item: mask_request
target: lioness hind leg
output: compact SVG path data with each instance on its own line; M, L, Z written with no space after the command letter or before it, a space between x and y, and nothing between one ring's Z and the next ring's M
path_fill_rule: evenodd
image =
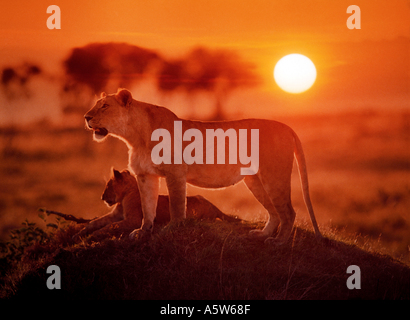
M295 219L296 214L292 206L289 197L289 202L285 204L279 205L281 206L275 205L276 210L279 214L281 222L279 232L276 238L269 237L264 241L267 243L276 243L280 244L286 242L289 238L291 234Z
M280 244L286 242L291 233L296 215L291 204L290 190L290 175L284 171L277 175L272 175L268 178L262 179L262 181L258 179L260 186L255 181L256 177L254 175L252 189L256 187L258 191L256 194L258 194L257 198L267 209L269 213L269 219L264 228L261 232L255 231L252 233L258 233L264 236L270 236L280 223L278 235L274 238L269 238L264 241L273 242ZM245 180L246 184L252 184L248 181L248 176ZM266 192L264 193L260 192L262 188ZM264 197L260 197L262 193Z
M291 201L290 173L286 175L286 171L283 171L283 175L277 175L275 180L271 175L270 179L262 180L262 183L274 206L279 216L280 220L280 225L278 234L275 239L270 238L265 241L270 242L274 242L279 244L287 241L290 236L293 226L296 214L292 206Z
M260 180L255 174L251 176L246 176L244 180L245 183L249 189L260 203L264 206L267 211L268 211L269 215L268 221L263 229L264 230L254 230L250 231L251 236L264 237L269 237L278 227L280 222L278 213L269 196L263 186Z

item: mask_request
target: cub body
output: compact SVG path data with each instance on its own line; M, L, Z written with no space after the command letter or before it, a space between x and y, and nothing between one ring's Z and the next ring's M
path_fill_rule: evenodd
M105 232L108 228L135 229L141 226L143 218L143 214L141 206L141 200L137 181L133 175L127 170L120 172L113 168L112 177L108 182L102 195L102 200L109 206L114 206L113 210L109 213L101 217L91 221L85 228L75 235L75 238L81 237L99 230L98 233ZM187 197L187 217L190 218L212 220L218 219L232 222L241 220L234 217L227 215L220 211L217 207L200 195ZM158 199L155 222L161 225L170 222L169 201L169 197L161 194Z

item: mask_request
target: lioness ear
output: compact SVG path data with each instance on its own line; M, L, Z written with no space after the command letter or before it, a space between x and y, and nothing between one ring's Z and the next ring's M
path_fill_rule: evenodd
M129 106L130 103L131 105L132 100L132 96L131 92L126 89L118 89L117 93L116 93L115 97L120 104L124 106Z
M122 176L121 173L113 168L112 171L113 169L113 174L115 179L120 180L122 180Z
M101 93L101 98L105 98L106 97L106 93L104 92Z

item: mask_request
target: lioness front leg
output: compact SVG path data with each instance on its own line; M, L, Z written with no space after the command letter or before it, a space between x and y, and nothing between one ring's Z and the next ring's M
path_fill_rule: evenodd
M143 238L150 235L152 231L155 217L158 198L159 188L159 176L153 175L138 175L137 178L139 190L140 194L143 217L141 228L137 229L133 231L129 234L130 239L139 238L137 239Z
M169 198L170 202L169 204L170 214L171 223L180 221L186 219L186 176L182 175L166 175L166 181L169 194Z

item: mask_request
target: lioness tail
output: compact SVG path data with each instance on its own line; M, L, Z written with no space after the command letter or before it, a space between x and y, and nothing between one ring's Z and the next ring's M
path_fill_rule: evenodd
M304 200L312 222L315 232L317 238L323 238L319 230L315 217L310 197L309 190L308 178L307 173L306 162L301 142L295 132L293 132L294 139L295 143L295 148L294 153L297 164L302 187L302 192Z

